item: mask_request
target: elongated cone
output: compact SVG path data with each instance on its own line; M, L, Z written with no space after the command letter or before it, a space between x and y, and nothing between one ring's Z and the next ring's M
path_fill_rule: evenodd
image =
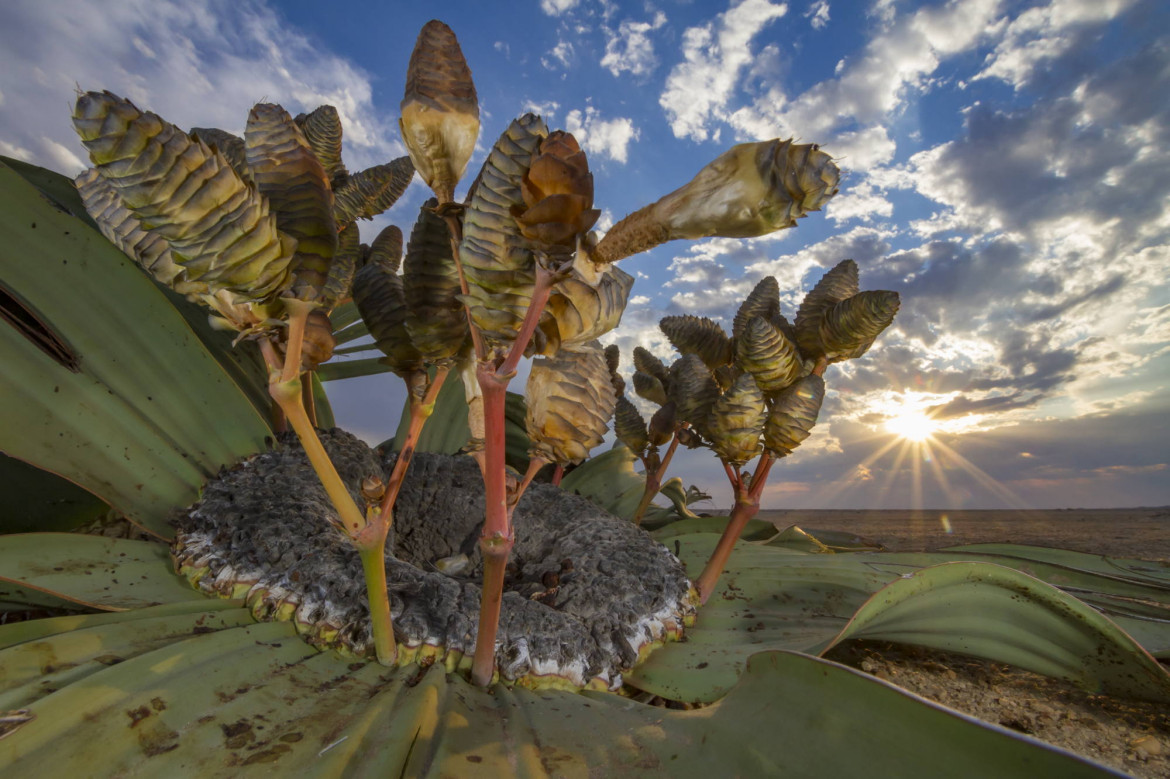
M541 353L551 354L562 348L572 348L596 339L617 327L624 312L635 278L616 266L606 266L595 283L588 282L574 269L569 276L555 284L546 305L545 315L538 325L547 338Z
M224 288L247 300L260 301L274 297L292 282L290 266L297 240L279 231L266 199L235 172L224 156L152 113L139 111L132 103L108 92L88 92L78 97L73 118L74 125L99 173L116 189L124 205L133 212L145 228L169 242L175 262L183 267L187 281L207 284L211 292Z
M334 219L340 225L359 219L369 219L382 213L391 207L405 191L414 175L414 167L409 157L403 157L349 175L334 191Z
M301 372L316 370L320 364L328 361L332 356L336 343L333 333L332 325L327 314L322 309L316 309L310 312L306 325L302 347L301 362ZM282 328L279 348L282 354L286 351L287 336L288 330Z
M709 437L707 433L710 412L720 393L718 386L710 371L696 354L685 354L673 363L670 369L670 392L669 397L676 405L677 421L691 424L695 431L705 438Z
M351 297L352 281L362 254L359 231L355 223L341 226L338 236L338 246L323 289L320 303L323 310L330 311L341 301Z
M476 92L469 68L453 31L441 22L432 19L420 32L408 66L405 95L401 105L400 129L414 166L442 203L452 202L454 189L462 175L472 154L479 131L479 110Z
M627 446L636 455L640 455L646 450L649 440L646 422L633 404L623 394L617 397L614 415L614 428L617 439Z
M845 259L830 269L804 298L798 310L795 321L797 343L804 358L816 359L824 354L824 348L820 336L820 326L825 312L837 303L859 293L859 274L857 264L851 259Z
M764 446L776 458L787 456L807 438L816 422L824 397L825 386L822 378L814 373L804 377L782 392L773 405L764 426Z
M535 265L529 241L522 236L510 209L523 204L520 183L534 152L548 132L540 117L528 114L511 123L494 145L485 162L464 217L464 236L460 246L460 259L469 290L464 301L475 324L493 349L508 348L515 338L530 302L535 280Z
M838 303L824 312L820 328L820 340L831 363L858 357L864 354L874 342L879 334L892 323L900 305L899 293L889 291L864 291Z
M75 184L87 210L105 237L147 271L158 281L182 294L200 294L208 292L207 284L187 281L184 269L174 261L168 243L161 237L143 229L140 221L123 203L116 190L96 169L89 168L75 179Z
M327 175L291 116L280 105L260 103L254 106L249 114L244 137L246 158L258 190L267 198L276 217L278 229L298 240L292 266L294 280L290 290L297 299L314 302L322 297L337 244L337 226L333 218L333 196Z
M387 272L396 275L401 265L403 253L403 236L401 231L396 225L389 225L380 232L371 245L367 246L363 245L363 256L362 265L379 265Z
M624 394L625 388L625 382L619 372L620 358L620 350L617 344L611 344L605 347L604 353L608 370L610 375L610 379L616 395L620 396Z
M737 360L739 365L754 377L765 396L772 397L796 381L803 372L802 360L796 345L789 340L780 329L761 316L753 318L743 334L737 341Z
M668 382L668 369L659 359L646 349L640 346L636 346L633 351L633 358L635 369L656 378L664 385Z
M673 437L678 426L676 418L676 405L672 402L667 402L654 413L649 422L647 431L650 444L654 446L662 446L669 442Z
M779 287L777 280L772 276L766 276L760 280L739 307L733 321L733 340L738 344L752 319L760 316L770 323L780 316Z
M557 245L570 249L575 249L577 236L588 231L600 216L600 211L593 209L593 178L589 170L586 156L572 135L563 131L555 131L543 140L521 182L521 189L524 205L513 210L523 235L537 244L544 247Z
M762 450L761 435L764 428L766 409L763 394L750 373L744 373L735 382L713 405L710 417L709 430L712 447L721 460L737 468L756 457Z
M562 465L574 464L588 458L589 451L601 443L608 428L608 421L614 411L616 401L604 355L599 345L594 341L579 351L563 351L553 358L534 358L526 390L528 434L532 442L531 455Z
M661 381L656 377L637 369L633 375L634 390L637 395L658 405L665 405L668 400L666 389Z
M354 301L377 346L387 356L383 361L396 373L409 381L410 376L423 370L423 358L411 341L405 325L407 310L402 278L379 264L369 264L360 269L354 276L353 287Z
M321 105L308 114L299 114L294 120L302 131L312 151L323 167L332 185L344 183L348 173L342 161L342 127L339 115L335 107L330 105Z
M431 198L422 208L411 234L404 261L403 280L407 303L406 328L414 344L429 364L452 360L461 350L469 337L467 318L460 300L461 284L452 251L450 234L446 221L433 212L438 200Z
M683 354L694 354L700 357L706 366L712 371L731 362L733 355L732 343L721 326L711 319L689 315L665 316L660 322L660 328L677 350Z
M218 128L192 128L190 134L202 141L208 146L221 152L241 179L248 182L252 182L252 173L247 163L244 140L238 136Z
M775 140L737 145L707 165L689 183L652 204L626 217L613 227L593 250L597 262L613 262L671 240L717 236L742 238L759 236L793 226L810 211L818 210L836 193L840 174L831 157L816 146Z

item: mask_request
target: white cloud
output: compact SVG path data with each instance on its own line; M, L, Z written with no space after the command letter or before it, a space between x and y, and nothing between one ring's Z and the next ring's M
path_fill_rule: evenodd
M639 137L639 132L630 118L621 117L610 120L601 119L598 110L590 105L583 111L576 109L569 112L565 120L565 129L575 136L582 148L589 154L603 156L624 164L628 159L628 145Z
M973 78L998 78L1018 88L1029 81L1038 68L1065 53L1076 45L1079 32L1088 25L1102 23L1114 18L1133 4L1134 0L1054 0L1049 5L1029 9L1021 14L1008 25L1003 39L986 59L985 68Z
M667 21L666 15L659 10L651 22L635 22L631 20L625 20L620 24L617 33L607 30L606 52L600 63L616 77L625 71L636 77L648 76L657 65L653 44L647 34L662 27Z
M788 8L783 4L775 5L765 0L742 0L707 24L689 28L684 32L682 50L684 61L675 66L667 78L666 87L658 102L666 112L675 137L706 141L718 132L710 127L712 120L724 120L723 112L734 92L741 71L753 61L750 42L769 22L783 16Z
M728 119L739 135L752 138L795 136L825 144L836 151L836 144L857 144L851 168L861 169L890 160L894 149L883 126L904 104L909 90L925 87L942 59L970 49L996 29L999 0L966 0L935 7L923 7L911 14L895 19L866 45L858 58L843 61L836 77L820 82L796 97L788 97L781 83L775 83L749 105L734 112Z
M541 9L546 15L553 16L559 16L566 13L571 10L579 4L579 0L541 0L540 5Z
M868 223L875 217L890 218L893 212L893 204L876 191L872 183L867 181L848 189L834 197L826 208L826 217L840 223L854 218Z
M558 41L557 45L549 51L547 56L541 58L541 62L544 67L549 70L557 70L557 63L563 68L567 68L571 63L574 52L574 48L571 42L562 39Z
M552 121L560 107L559 103L555 101L538 102L529 100L523 104L522 111L535 114L542 117L547 122Z
M344 124L346 162L352 169L380 163L404 153L394 124L375 112L369 77L350 62L321 49L302 34L283 25L279 17L261 2L127 0L108 4L72 3L65 13L59 4L25 2L5 5L5 23L0 26L0 89L7 98L0 118L0 136L32 162L76 173L74 158L84 156L68 119L76 89L110 89L182 127L214 126L241 133L249 108L260 99L280 103L294 114L327 102L337 108Z
M815 0L804 14L805 18L809 18L811 26L815 29L819 30L824 28L830 22L830 7L827 0Z

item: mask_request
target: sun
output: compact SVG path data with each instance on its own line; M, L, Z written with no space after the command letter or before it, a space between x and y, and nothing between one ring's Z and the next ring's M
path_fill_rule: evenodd
M922 442L932 438L938 427L935 421L920 411L909 411L889 418L885 424L887 431L898 436L903 439L915 442Z

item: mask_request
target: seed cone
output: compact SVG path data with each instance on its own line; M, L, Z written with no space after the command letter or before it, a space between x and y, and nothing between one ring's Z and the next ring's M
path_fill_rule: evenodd
M719 397L712 407L709 425L709 431L713 449L722 461L737 468L756 457L762 449L760 438L764 425L766 409L763 394L751 374L745 373L740 376L726 393Z
M422 208L411 234L404 261L403 283L408 307L405 324L411 340L427 362L432 364L450 360L460 352L469 336L467 319L460 301L461 286L452 251L450 233L445 220L433 212L438 200L431 198Z
M543 140L521 182L521 190L524 206L513 210L523 235L542 247L559 246L568 249L575 248L577 236L588 231L598 219L600 211L593 209L593 178L589 170L586 156L572 135L563 131L555 131Z
M354 301L377 346L386 356L383 361L396 373L404 378L423 370L423 358L411 341L405 325L407 310L402 278L380 264L372 263L361 268L355 275L353 283L353 293Z
M342 161L342 126L336 108L330 105L322 105L307 114L300 114L295 119L311 149L323 167L331 183L335 186L344 182L348 173Z
M571 349L595 339L614 329L619 324L634 282L634 277L614 266L606 266L595 283L590 283L574 268L566 279L555 283L546 306L546 313L539 325L546 338L542 352L549 355L561 348Z
M184 269L187 281L207 284L210 290L227 289L245 300L260 301L272 298L292 283L290 265L297 241L279 231L266 199L241 178L222 155L152 113L139 111L132 103L108 92L88 92L78 97L73 117L74 125L100 174L115 188L124 203L145 227L169 242L174 260Z
M290 291L300 300L317 301L322 295L337 246L337 233L333 215L333 196L327 175L291 116L280 105L260 103L254 106L249 114L244 139L247 162L258 190L267 198L276 217L278 229L298 240L291 268L295 276Z
M529 305L535 281L534 259L527 242L510 210L523 204L520 188L521 181L533 154L547 133L544 122L534 115L528 114L511 123L497 141L484 164L464 218L464 236L460 246L460 259L469 288L465 301L473 320L493 349L507 348L514 339Z
M658 405L665 405L668 401L666 389L661 381L656 377L637 369L633 375L633 386L636 394Z
M712 371L731 362L733 353L732 344L722 327L711 319L689 315L665 316L660 322L660 328L680 354L694 354L700 357L705 365Z
M563 465L574 464L585 459L591 449L601 443L614 410L616 401L604 355L599 345L594 342L579 351L563 351L553 358L534 358L526 392L528 400L527 427L532 444L530 455Z
M380 265L385 271L396 275L401 265L403 252L403 236L401 231L396 225L389 225L380 232L371 245L367 246L363 245L363 260L362 265Z
M301 357L301 372L314 371L318 366L331 358L336 344L333 334L333 328L328 316L324 311L317 309L310 312L306 325ZM282 329L279 347L282 354L286 351L287 335L287 329Z
M244 140L238 136L217 128L192 128L190 134L202 141L208 146L221 152L242 180L252 182L252 174L247 164Z
M650 445L661 446L669 442L672 438L678 425L676 419L676 405L672 402L667 402L656 411L649 422L647 430Z
M820 340L831 363L861 356L868 350L880 333L892 323L900 305L899 293L889 291L864 291L836 304L824 312L819 331Z
M659 359L646 349L640 346L636 346L633 351L633 358L635 369L658 379L661 383L665 384L668 379L668 369Z
M186 281L185 270L173 260L168 242L159 236L143 229L140 221L123 203L116 190L96 169L89 168L76 178L75 183L86 209L107 239L152 275L156 280L182 294L200 294L208 292L207 284Z
M804 357L816 359L824 354L824 347L821 341L820 328L824 313L835 304L858 293L859 289L859 274L856 262L846 258L827 272L802 301L795 319L795 328L798 345Z
M836 193L840 174L832 159L815 145L800 145L774 139L769 141L736 145L707 165L686 185L623 219L611 229L595 248L594 257L597 262L613 262L671 240L711 237L755 237L793 226L810 211L818 210Z
M814 373L801 379L781 393L775 402L767 418L764 429L764 446L776 458L787 456L807 438L816 422L824 396L825 387L823 379Z
M479 111L476 92L469 68L453 31L441 22L432 19L420 32L408 66L405 94L401 107L400 129L414 166L442 203L452 202L454 189L464 171L473 151L479 130Z
M341 301L351 296L352 281L362 253L358 228L354 223L350 223L338 232L338 246L323 289L320 301L322 309L329 312Z
M627 446L637 456L646 450L649 440L646 422L633 404L623 395L618 395L614 415L614 428L617 439Z
M605 347L604 352L607 366L610 376L610 380L616 395L621 396L625 390L625 382L619 372L620 358L620 350L617 344L612 344Z
M796 381L804 370L797 346L789 340L780 329L761 316L752 319L742 335L737 341L737 359L740 366L754 377L756 382L766 396L772 397Z
M733 321L733 340L737 343L742 340L745 331L752 320L758 316L769 322L774 322L780 316L779 287L777 280L772 276L766 276L760 280L739 307Z
M669 384L669 398L675 403L677 421L688 423L704 438L708 438L708 422L712 407L719 396L719 388L709 370L700 358L694 354L685 354L673 363L670 369Z
M335 189L334 218L339 225L359 219L370 219L390 208L404 192L414 175L414 166L409 157L403 157L384 164L375 166L350 175Z

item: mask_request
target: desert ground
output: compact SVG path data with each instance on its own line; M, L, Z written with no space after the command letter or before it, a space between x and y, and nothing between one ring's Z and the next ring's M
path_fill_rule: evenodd
M889 644L859 642L834 649L828 658L850 665L936 702L1077 753L1131 775L1150 779L1170 777L1170 709L1163 704L1139 702L1086 693L1071 685L1007 666L957 655ZM871 511L820 510L762 511L757 516L782 528L795 524L804 529L845 531L875 541L892 551L928 551L961 544L1005 542L1055 547L1108 556L1170 562L1170 507L1109 509L947 511L933 510Z
M1151 508L1030 510L789 510L761 510L757 516L782 528L795 524L806 530L820 529L845 531L877 541L892 551L928 551L956 545L979 543L1012 543L1047 546L1116 557L1170 561L1170 506Z

